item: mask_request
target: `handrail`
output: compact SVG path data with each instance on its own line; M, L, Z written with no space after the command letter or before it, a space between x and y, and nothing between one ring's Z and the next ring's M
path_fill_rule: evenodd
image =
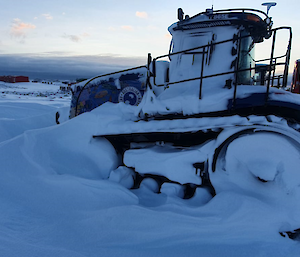
M142 66L140 66L127 69L115 72L104 74L94 77L87 82L86 83L82 88L83 88L88 84L95 79L102 77L108 76L124 72L133 70L141 68L148 68L144 65Z
M235 74L234 89L233 101L231 102L233 102L232 107L235 108L236 100L237 89L238 81L239 64L240 56L241 40L241 39L238 39L237 50L238 55L237 57L235 70ZM239 32L239 38L241 37L241 32Z
M229 39L228 40L218 41L220 42L211 43L198 47L196 47L180 51L159 56L152 59L155 60L160 59L174 55L175 55L179 54L184 53L195 50L207 47L225 43L230 42L236 39ZM239 39L250 37L250 35L245 35L247 36L243 36L239 38L236 38Z
M283 79L283 84L286 85L287 83L288 73L290 58L291 53L292 39L292 31L291 27L280 27L283 29L288 29L289 31L290 36L289 41L287 48L286 57L286 63Z
M269 89L272 79L272 87L275 78L282 77L283 79L282 85L285 87L287 83L288 69L290 57L291 48L291 44L292 34L291 27L282 26L269 31L273 34L272 46L270 56L270 58L263 59L259 60L254 60L255 63L269 61L269 64L265 64L268 72L268 76L266 80L267 84L266 98L266 102L268 101ZM234 71L231 71L220 73L203 76L203 71L204 65L202 64L200 72L200 77L196 77L173 82L169 82L162 84L157 85L155 79L156 75L155 66L155 62L160 59L180 54L194 54L190 51L199 50L197 53L202 55L202 60L204 59L204 55L207 53L206 48L212 46L222 44L236 40L240 41L244 38L251 37L251 35L247 35L245 36L240 36L236 38L220 41L221 42L210 43L206 45L192 48L180 51L159 56L153 59L152 64L153 69L152 73L153 79L153 84L156 86L164 86L164 87L169 85L187 82L189 81L200 80L200 84L199 99L203 98L202 97L202 91L203 79L230 74L235 74L236 80L235 78L234 86L233 107L235 102L238 83L237 78L237 74L241 72L255 70L255 67L245 69L241 69L237 66ZM284 29L288 29L290 33L289 36L289 40L287 50L285 54L280 56L274 56L276 36L278 30L282 30ZM284 70L282 75L275 75L275 66L284 66ZM285 57L285 61L279 62L277 61ZM250 8L246 10L251 10ZM239 55L237 58L239 59ZM238 60L237 64L238 66Z
M235 74L236 72L237 71L228 71L230 72L218 73L210 75L202 76L204 77L197 77L189 79L182 80L173 82L169 82L166 84L170 85L182 83L190 81L199 80L202 78L203 79L215 77L230 74ZM241 72L254 70L257 68L255 67L251 67L253 68L241 69L238 72ZM285 65L285 63L277 63L277 66L281 65ZM156 85L159 86L165 86L165 84L160 84L162 85ZM284 76L282 75L277 75L274 77L279 76ZM269 67L269 65L266 65L266 67Z
M256 12L262 14L267 18L269 17L265 12L260 10L248 8L233 8L231 9L214 10L211 11L214 13L222 13L229 12L231 13L233 11L240 11L242 13L246 12L244 11ZM202 12L192 17L195 17L203 14L207 14L207 11L203 12Z
M213 12L218 13L227 12L238 11L242 11L242 12L246 11L255 12L263 14L267 19L268 15L269 14L267 14L263 11L255 9L249 8L232 8L234 9L229 9L217 10L213 10Z
M106 74L101 75L94 77L87 81L83 87L81 87L81 89L76 101L75 110L75 116L77 116L77 112L78 102L80 98L81 94L87 85L92 81L98 78L99 78L107 76L114 75L120 73L129 71L138 69L143 68L147 68L147 66L143 65L144 66L140 66L127 69L119 71Z
M197 47L192 48L176 52L163 55L153 58L152 64L154 68L156 60L168 57L175 55L181 54L183 53L187 53L191 51L200 49L204 49L207 47L213 46L217 45L222 44L236 40L236 39L227 39L229 40L225 40L213 43L210 43L203 46ZM156 86L165 86L163 85L156 85L155 81L156 73L155 69L153 69L152 74L153 72L153 84ZM246 38L251 36L249 35L245 35L247 36L242 36L238 38L237 39L241 39ZM198 53L202 53L202 55L208 53L202 50L202 51Z

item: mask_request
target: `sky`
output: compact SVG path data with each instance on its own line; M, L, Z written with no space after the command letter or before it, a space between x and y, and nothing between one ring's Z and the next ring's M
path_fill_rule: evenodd
M72 0L46 0L42 1L36 0L0 0L1 7L0 12L0 75L28 75L32 78L37 77L90 77L120 69L124 67L131 67L146 64L147 54L150 53L154 56L166 54L169 48L171 38L167 30L170 25L177 21L177 8L182 7L185 13L192 16L209 8L213 5L215 10L226 8L236 8L241 7L259 9L265 11L267 7L261 6L262 1L253 0L250 7L249 0L230 0L226 1L220 0L200 1L196 0L182 1L177 0L171 1L151 0L153 1L131 0L124 1L118 0ZM278 0L276 6L270 10L270 14L273 18L274 27L283 26L291 26L293 30L293 43L291 61L291 68L296 59L300 58L300 30L299 17L300 4L299 0Z

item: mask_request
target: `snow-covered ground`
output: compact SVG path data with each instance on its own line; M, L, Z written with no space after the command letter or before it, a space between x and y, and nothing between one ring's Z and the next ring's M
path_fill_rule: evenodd
M14 256L30 257L51 256L123 256L298 256L300 251L300 241L281 236L279 232L291 231L300 227L300 183L297 165L300 159L295 160L289 157L289 152L298 155L297 149L286 141L273 135L255 135L237 140L230 147L226 156L227 169L231 171L231 179L225 174L215 174L213 179L218 186L216 195L213 199L202 189L197 190L195 197L188 200L182 199L175 194L181 190L171 185L163 187L161 194L155 194L152 181L145 181L139 189L131 190L127 189L130 185L130 170L124 167L117 169L118 157L111 145L104 139L93 139L92 135L98 132L97 122L101 122L101 118L114 121L115 117L108 112L114 108L108 104L68 121L69 96L58 91L59 85L25 83L11 84L0 82L0 172L0 255L5 257ZM243 182L235 181L243 178L240 171L248 173L249 165L252 164L251 153L261 148L257 155L265 154L270 164L266 167L271 170L275 165L276 175L273 171L266 174L267 179L276 181L270 185L250 178ZM244 165L235 161L240 155L247 156ZM55 121L55 115L58 110L61 114L59 126ZM276 151L275 146L284 146L288 152ZM250 172L255 173L261 163L256 163ZM128 158L129 163L136 158L133 152ZM158 152L154 147L152 156L159 158ZM176 153L175 158L185 160L184 156ZM151 162L151 157L148 163L144 163L146 171ZM101 116L101 108L107 111L106 115ZM283 155L286 162L277 162ZM294 171L293 176L288 173L289 168ZM266 149L265 142L270 144ZM193 149L192 154L199 150ZM253 146L260 144L259 148Z

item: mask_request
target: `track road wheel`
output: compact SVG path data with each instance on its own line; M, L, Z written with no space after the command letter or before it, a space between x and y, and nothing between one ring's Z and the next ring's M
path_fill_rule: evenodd
M165 194L169 196L175 196L180 198L184 198L185 192L185 187L183 185L172 183L164 182L166 183L163 183L160 189L160 192Z
M141 182L139 186L139 187L143 188L141 187L145 187L147 188L151 191L155 193L158 193L160 189L160 183L156 180L153 178L147 177L149 178L144 178Z
M295 137L291 134L277 131L265 130L249 129L234 134L226 139L216 150L212 162L212 168L210 172L210 178L217 194L222 191L235 190L242 191L256 196L260 195L264 197L268 196L276 198L286 195L296 195L300 196L300 149L299 136Z

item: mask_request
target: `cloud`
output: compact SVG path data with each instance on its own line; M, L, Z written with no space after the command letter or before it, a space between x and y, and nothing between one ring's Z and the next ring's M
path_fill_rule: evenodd
M146 64L146 57L127 57L109 54L105 55L97 55L73 56L68 52L49 52L42 54L21 54L1 55L0 69L2 74L0 75L22 75L29 76L31 80L36 78L47 79L73 79L85 77L85 78L89 78L100 75Z
M147 29L151 31L154 31L158 29L158 27L152 25L148 25L150 26L147 26Z
M37 27L33 24L29 23L25 23L23 22L19 19L14 19L11 26L10 34L14 37L20 38L24 38L25 37L28 30L34 29Z
M52 20L53 18L54 17L49 14L42 14L43 17L48 20Z
M109 31L117 31L117 28L116 28L112 26L111 26L107 28Z
M125 25L121 26L122 29L128 31L133 31L134 30L132 26L128 25Z
M81 34L81 37L89 37L91 35L85 32Z
M137 17L147 19L148 18L148 14L145 12L141 12L137 11L136 14Z
M63 37L68 39L76 43L80 42L81 40L81 38L79 36L75 35L69 35L65 34Z
M87 33L83 33L80 35L69 35L65 33L63 36L63 37L68 39L72 41L73 42L78 43L84 38L89 37L89 34Z

